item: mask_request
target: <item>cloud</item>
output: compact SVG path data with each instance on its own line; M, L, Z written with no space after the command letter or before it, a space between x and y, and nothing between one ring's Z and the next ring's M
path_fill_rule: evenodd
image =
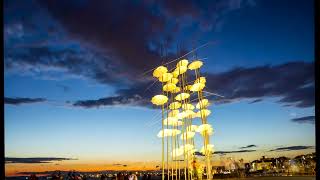
M144 102L141 96L137 95L132 95L134 96L118 96L103 98L96 100L87 100L75 101L77 102L73 103L73 106L76 106L88 108L104 106L124 105L140 105Z
M306 117L294 118L290 120L293 122L300 123L300 124L304 123L308 123L313 124L315 123L315 116L304 116Z
M188 26L199 26L207 28L194 28L196 29L209 30L218 24L217 20L227 12L233 11L250 5L250 1L238 0L214 1L200 3L196 1L164 1L160 2L152 1L143 1L139 2L127 1L122 2L114 1L68 1L34 1L30 2L4 1L5 26L5 64L6 70L33 73L37 78L40 72L58 71L95 80L101 83L129 85L143 81L149 78L138 76L143 72L150 69L163 62L160 51L162 44L167 43L167 59L176 58L174 54L177 40L174 38L186 28L185 17L192 17Z
M159 4L155 1L144 1L137 3L133 1L67 1L34 1L20 5L18 1L5 1L4 36L5 41L4 46L5 72L12 72L35 75L33 77L43 77L44 73L49 79L62 78L66 76L82 78L96 81L102 84L114 85L118 88L114 96L91 100L86 99L73 102L74 106L88 108L123 104L128 105L151 106L149 102L152 95L159 93L157 89L153 88L146 90L153 81L149 73L145 76L141 76L142 73L164 62L163 54L160 50L165 41L168 49L166 60L176 58L175 50L176 35L182 32L185 27L195 26L202 31L210 31L220 24L223 16L227 13L248 6L254 6L254 1L236 0L202 2L194 1L163 1ZM256 103L264 98L273 97L281 98L278 102L286 106L293 106L301 108L314 106L315 93L314 82L314 64L300 61L276 65L269 65L253 67L240 67L218 73L206 73L208 90L226 96L218 99L212 97L208 98L215 100L216 104L230 103L244 99L256 99L250 103ZM191 47L183 47L183 51Z
M5 163L51 163L51 161L59 161L72 160L76 160L78 159L66 158L49 157L42 157L26 158L20 158L10 157L6 157L5 159Z
M264 99L256 99L254 100L248 103L251 104L256 103L262 101Z
M258 146L251 144L253 145L249 145L242 147L240 147L240 149L244 149L249 148L256 147Z
M212 154L224 154L239 153L245 153L250 152L254 152L257 150L236 150L234 151L216 151ZM195 155L201 156L205 156L200 152L195 152Z
M6 104L17 105L26 104L35 103L48 101L46 99L42 98L14 98L4 97L4 103Z
M270 150L271 151L290 151L301 150L310 149L314 147L315 146L289 146L287 147L281 147Z
M314 80L314 68L313 63L301 62L292 62L274 66L260 66L248 68L237 68L221 73L206 73L205 75L207 79L207 90L213 92L223 95L225 97L217 99L214 95L207 98L213 99L216 104L230 103L244 99L250 99L255 98L259 99L271 97L277 97L281 99L277 102L284 105L302 108L314 106L315 93ZM123 104L130 104L125 100L137 96L141 97L136 104L141 105L150 105L149 101L153 95L159 93L159 87L153 86L146 91L147 87L152 82L148 83L139 83L133 87L116 91L118 95L114 97L104 98L101 100L88 101L89 105L84 104L85 107L97 107L91 104L97 104L97 106L106 105L114 105L113 100L124 98ZM82 105L82 103L76 103L73 105Z
M257 150L239 150L235 151L217 151L213 153L216 154L223 154L238 153L243 153L250 152L254 152Z
M310 107L314 106L315 93L314 82L314 64L305 62L291 62L285 64L270 66L271 65L253 67L251 68L236 68L232 70L221 73L213 74L207 74L208 80L208 88L213 90L217 93L224 95L226 100L231 100L251 98L279 97L280 99L278 102L288 105L299 107ZM217 86L217 84L221 84L221 86Z

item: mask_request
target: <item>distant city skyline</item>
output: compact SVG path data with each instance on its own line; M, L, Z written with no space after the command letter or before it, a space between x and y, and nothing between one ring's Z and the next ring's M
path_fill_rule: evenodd
M126 164L130 167L142 168L141 162L145 162L150 167L155 167L161 159L161 139L157 138L161 120L157 115L161 111L150 103L152 95L159 93L159 84L153 85L152 72L144 73L160 64L177 58L177 45L185 53L208 42L212 42L196 52L196 56L201 59L205 65L201 71L207 78L207 91L225 96L224 97L210 96L212 114L209 120L215 131L212 138L216 153L224 153L235 158L254 159L263 155L272 156L288 155L293 156L314 151L315 142L314 35L314 1L290 0L237 0L215 1L163 1L159 2L149 1L67 1L26 1L4 0L4 95L5 157L16 158L66 158L58 163L6 163L6 174L14 174L22 171L64 169L88 170L120 167L113 164ZM161 46L167 41L168 56L164 59L160 52ZM193 54L186 57L190 61L194 60ZM215 153L214 158L218 160L221 156Z

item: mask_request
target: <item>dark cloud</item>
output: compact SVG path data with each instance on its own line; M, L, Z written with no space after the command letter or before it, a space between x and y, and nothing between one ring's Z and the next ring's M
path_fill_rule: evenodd
M162 6L164 10L169 17L175 17L180 24L186 24L187 19L192 23L196 24L198 28L202 29L203 31L207 31L219 28L218 26L222 23L222 17L228 13L228 12L243 8L249 6L254 6L253 1L241 0L234 0L212 1L203 1L183 0L169 1L169 0L162 1Z
M127 167L127 165L125 164L121 164L117 163L119 164L112 164L115 166L120 166Z
M72 160L76 160L78 159L67 158L63 158L49 157L45 158L41 157L29 158L20 158L10 157L6 157L5 159L5 163L51 163L53 161L57 161Z
M103 98L96 100L86 100L78 101L73 104L73 106L76 106L88 108L104 106L124 105L141 105L144 101L141 96L137 95L132 95L134 96L118 96Z
M93 79L101 83L122 83L126 85L140 81L146 82L146 78L139 75L143 72L161 63L161 45L167 44L167 59L177 57L171 53L176 51L175 37L186 27L184 17L192 17L188 26L195 25L208 28L194 28L209 30L217 24L217 18L228 12L248 5L250 1L238 0L214 1L200 3L196 1L164 1L160 2L152 1L142 1L138 2L132 1L67 1L34 1L28 2L4 1L5 17L5 68L10 69L17 69L34 73L40 71L58 70L74 75Z
M256 103L262 101L264 99L258 99L254 100L248 103L251 104Z
M254 152L257 150L238 150L236 151L215 151L214 154L223 154L238 153L243 153L250 152Z
M4 97L4 103L7 104L15 105L26 104L35 103L48 101L46 99L42 98L14 98Z
M221 73L213 74L207 74L208 83L207 84L208 88L226 97L222 100L229 102L239 99L252 98L277 97L280 98L279 102L285 104L298 107L310 107L314 106L315 93L314 84L314 64L305 62L291 62L289 63L272 66L261 66L250 68L236 68L232 70ZM221 84L221 86L217 86L217 84Z
M28 3L24 2L23 6L16 1L4 1L5 13L4 37L5 41L4 55L6 72L15 70L19 72L26 72L34 74L38 77L44 75L58 77L68 74L74 76L94 80L103 84L117 85L116 95L95 100L80 100L73 103L74 106L87 107L111 106L119 104L144 106L149 104L151 96L159 92L153 88L146 90L152 82L150 73L144 76L140 74L163 62L161 47L166 41L168 50L166 61L176 57L175 50L176 35L183 31L184 27L196 24L197 29L210 30L219 24L222 16L229 12L245 6L251 6L255 4L251 1L238 0L216 1L163 1L159 3L152 1L64 1L46 0L48 1L32 1ZM248 68L241 67L220 73L206 73L208 90L223 95L223 99L214 99L217 104L234 102L243 99L257 99L250 103L255 103L266 97L276 97L280 98L279 102L285 106L310 107L314 106L314 63L294 62L274 66L268 65ZM189 47L185 47L181 50L191 49Z
M260 99L270 97L277 97L281 99L277 102L284 104L285 106L308 107L314 106L315 89L314 88L314 68L313 63L299 62L293 62L274 66L261 66L249 68L238 68L228 71L214 74L210 73L206 73L208 91L214 92L222 95L225 97L218 99L214 96L207 97L214 100L216 104L230 103L238 100L256 98ZM155 85L150 88L146 91L149 84L147 83L141 83L131 88L118 90L117 93L118 95L114 97L109 97L98 100L86 101L78 101L73 105L88 107L94 107L104 105L109 105L120 104L118 103L123 97L123 104L130 104L128 99L132 99L136 96L141 98L135 101L137 105L150 105L149 101L153 95L159 93L160 88ZM217 86L217 84L221 84L221 86Z
M143 106L152 107L152 105L150 102L152 96L156 93L161 93L161 92L157 84L151 86L150 87L148 83L138 83L138 85L136 85L130 88L117 90L116 93L117 95L109 97L99 99L95 100L80 100L73 103L73 106L80 107L88 108L104 106L123 105L132 105Z
M315 116L304 116L306 117L295 118L291 119L292 122L301 123L307 123L314 124L315 122Z
M206 156L200 152L196 151L194 154L197 156Z
M301 150L310 149L314 147L312 146L289 146L287 147L281 147L270 150L271 151L288 151Z
M237 150L235 151L216 151L212 154L224 154L239 153L254 152L257 150ZM200 152L195 152L195 155L200 156L205 156Z
M253 145L249 145L242 147L240 147L240 149L244 149L249 148L256 147L258 146L251 144Z

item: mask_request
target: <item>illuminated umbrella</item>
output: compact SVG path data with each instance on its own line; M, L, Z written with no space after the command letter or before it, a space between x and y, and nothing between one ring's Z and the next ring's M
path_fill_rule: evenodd
M176 86L176 85L172 83L168 83L163 86L163 91L171 92L175 90Z
M193 110L195 108L194 105L190 104L182 104L182 109L187 110Z
M176 78L179 76L179 72L177 70L176 72L176 68L172 73L173 77Z
M208 100L209 99L203 99L197 103L196 108L199 109L207 108L210 104Z
M169 112L168 115L170 117L176 117L177 115L178 113L179 115L179 110L173 110Z
M171 156L174 157L179 157L183 155L183 150L181 147L179 148L172 149L174 150L171 152Z
M160 138L161 137L165 137L169 136L167 137L173 136L177 136L175 135L181 134L181 131L176 129L163 129L165 130L160 130L157 136Z
M163 75L159 77L159 81L162 82L166 82L170 81L173 76L171 73L163 73L165 74L161 74Z
M181 67L177 67L174 71L176 73L178 73L178 75L185 73L187 71L187 67L185 66L179 66Z
M204 145L201 149L200 152L205 155L208 155L214 153L214 145L212 144L207 144L206 147Z
M172 92L173 93L178 93L182 90L181 89L180 87L176 87Z
M189 118L196 118L197 116L197 115L194 111L190 110L185 110L184 112L183 110L184 116L185 119L186 117Z
M182 121L178 121L178 119L174 117L169 117L163 120L164 125L177 126L181 126L183 124Z
M182 59L184 60L180 60L177 64L176 67L183 67L181 66L186 67L188 66L188 60L186 59Z
M172 102L169 106L170 109L179 109L181 107L181 103L179 102Z
M190 97L190 94L186 93L182 93L178 94L175 98L175 100L180 101L184 100Z
M188 69L192 70L199 69L203 64L203 62L198 60L197 61L193 61L193 62L189 64Z
M185 145L180 147L182 152L183 152L188 155L192 155L196 150L194 147L194 145L190 144L185 144Z
M171 73L173 76L169 82L175 84L176 84L180 81L175 77L174 77L173 73Z
M190 125L186 127L187 131L189 131L196 132L198 128L198 126L196 125Z
M200 133L200 134L204 136L205 134L208 135L212 135L213 133L213 129L211 125L209 124L203 124L199 126L196 131Z
M151 102L156 105L161 105L165 104L168 100L168 98L164 95L155 95L157 96L152 97Z
M161 77L164 73L168 73L166 72L168 71L166 67L162 66L160 66L156 68L153 72L153 76L157 78Z
M197 113L197 116L201 118L202 117L206 117L210 115L211 113L211 111L207 109L201 109L203 110L199 110Z
M185 119L183 118L187 117L187 113L183 111L181 112L175 115L177 116L174 116L178 119Z
M192 85L190 89L190 91L197 92L197 91L201 91L205 86L205 84L201 83L196 83Z
M196 79L195 82L196 83L200 83L205 84L206 82L206 78L204 77L200 77Z
M180 137L182 140L189 139L193 138L195 134L195 132L190 131L186 131L188 132L184 132L183 135L182 133Z

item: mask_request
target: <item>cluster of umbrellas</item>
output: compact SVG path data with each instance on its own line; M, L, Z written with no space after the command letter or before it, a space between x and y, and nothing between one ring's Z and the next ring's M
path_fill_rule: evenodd
M162 128L157 136L162 139L162 162L163 180L164 178L164 172L167 168L167 174L173 178L180 179L180 162L183 163L185 179L193 179L193 174L185 172L192 172L192 165L195 160L195 155L197 151L195 144L195 136L198 132L203 142L203 146L199 149L201 154L206 157L206 167L208 175L208 179L210 179L211 171L210 159L214 151L214 146L210 142L210 137L214 132L212 126L208 123L207 118L211 113L211 112L208 108L210 104L209 100L204 98L203 94L203 90L206 86L206 78L200 75L200 69L203 65L203 61L197 60L190 63L187 59L182 59L170 70L164 66L159 66L153 71L153 75L162 85L162 93L152 97L151 101L154 105L162 107ZM200 119L202 124L196 125L192 123ZM164 155L168 155L165 161ZM193 70L194 76L190 75ZM188 81L191 77L194 80ZM165 141L167 145L165 149Z

